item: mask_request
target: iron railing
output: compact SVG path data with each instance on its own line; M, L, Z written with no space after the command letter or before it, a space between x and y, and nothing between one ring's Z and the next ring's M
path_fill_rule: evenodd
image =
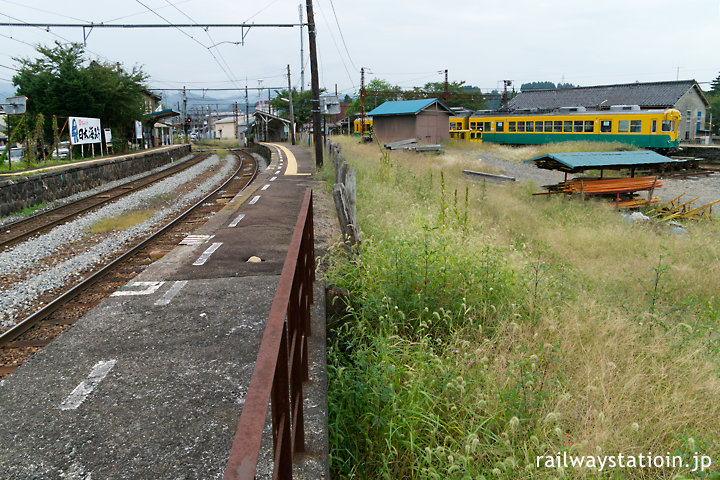
M273 479L292 479L293 454L305 451L302 383L308 379L307 338L311 334L310 315L314 277L314 248L312 190L307 188L270 312L224 475L224 480L250 480L254 478L269 401L271 398L274 457Z

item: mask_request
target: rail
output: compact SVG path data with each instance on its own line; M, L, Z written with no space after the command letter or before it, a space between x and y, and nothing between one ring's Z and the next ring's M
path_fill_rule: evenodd
M310 308L314 278L314 248L312 190L308 187L298 217L268 319L224 475L224 480L252 480L255 476L256 469L269 400L272 404L271 416L272 420L274 462L272 479L292 479L293 454L305 451L302 383L308 379L307 338L310 334Z

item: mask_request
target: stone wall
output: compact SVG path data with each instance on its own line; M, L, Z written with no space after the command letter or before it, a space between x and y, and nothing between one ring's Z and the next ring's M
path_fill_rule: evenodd
M45 172L27 176L4 179L0 180L0 217L4 217L28 207L67 197L76 193L94 188L105 183L141 173L178 160L190 152L190 145L179 145L158 150L136 153L81 164L71 164Z

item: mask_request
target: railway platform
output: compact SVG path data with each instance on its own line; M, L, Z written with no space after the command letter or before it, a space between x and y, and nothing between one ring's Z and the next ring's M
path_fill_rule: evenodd
M313 168L310 152L306 147L268 144L273 153L269 167L246 189L175 248L142 272L0 383L0 479L214 479L223 477L261 340L292 233ZM306 452L294 466L298 478L329 478L327 459L327 397L325 361L324 289L315 284L312 335L309 339L310 379L304 386ZM256 478L271 478L272 436L270 421L266 421Z

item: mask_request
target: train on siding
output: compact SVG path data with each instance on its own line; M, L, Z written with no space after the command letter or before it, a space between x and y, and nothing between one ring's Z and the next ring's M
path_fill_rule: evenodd
M464 116L450 117L449 124L450 138L464 141L522 145L574 141L586 141L619 142L645 148L664 150L678 148L678 126L682 115L677 109L655 110L641 110L636 106L612 106L609 110L589 111L582 107L563 108L550 112L517 111L513 112L480 111ZM354 130L356 135L360 135L360 121L356 119ZM372 127L372 120L366 118L365 134Z

